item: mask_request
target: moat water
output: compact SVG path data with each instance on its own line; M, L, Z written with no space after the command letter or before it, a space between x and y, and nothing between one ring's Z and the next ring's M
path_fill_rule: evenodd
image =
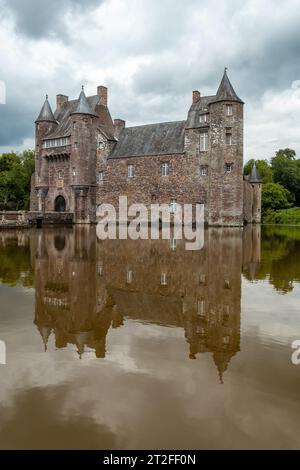
M184 242L152 241L97 241L94 227L83 227L0 232L0 341L6 345L6 365L0 365L0 449L191 449L300 448L300 366L292 363L292 342L300 338L300 228L278 227L248 227L244 229L206 229L204 249L192 252L184 249Z

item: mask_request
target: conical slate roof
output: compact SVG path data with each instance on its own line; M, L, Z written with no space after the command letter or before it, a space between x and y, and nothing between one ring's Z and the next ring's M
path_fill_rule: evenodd
M72 114L87 114L95 116L97 116L93 110L92 110L84 92L84 88L82 85L82 90L79 96L79 97L76 109L75 110Z
M259 172L256 166L256 163L254 162L248 181L251 183L262 183L262 180Z
M227 75L227 69L225 68L223 77L219 86L216 96L215 102L222 101L235 101L239 102L243 104L243 101L239 98L235 92Z
M48 100L48 95L46 95L46 98L42 108L38 117L35 122L47 121L50 122L56 122L55 118Z

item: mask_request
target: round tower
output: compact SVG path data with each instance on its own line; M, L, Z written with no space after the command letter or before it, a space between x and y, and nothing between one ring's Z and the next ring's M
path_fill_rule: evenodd
M70 177L72 182L75 214L75 221L78 223L87 223L95 221L96 205L96 134L94 121L98 116L92 109L82 86L82 89L75 109L71 114L72 129L71 132L71 154Z

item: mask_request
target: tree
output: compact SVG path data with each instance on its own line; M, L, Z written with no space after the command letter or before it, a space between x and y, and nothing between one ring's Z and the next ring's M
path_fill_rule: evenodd
M13 152L0 155L0 210L13 210L28 209L29 207L30 193L30 184L31 176L34 170L34 152L29 150L28 150L19 155Z
M285 209L291 207L292 203L291 202L291 195L287 189L277 183L267 183L262 186L262 211L265 215L267 211Z
M263 183L272 183L273 181L273 171L271 166L268 160L256 160L252 159L248 161L244 167L244 175L249 175L253 166L255 161L258 170L262 179Z
M300 206L300 161L296 159L296 154L294 150L288 148L286 149L281 149L277 151L275 157L272 158L271 163L273 171L274 178L274 182L280 184L288 190L291 194L296 205Z

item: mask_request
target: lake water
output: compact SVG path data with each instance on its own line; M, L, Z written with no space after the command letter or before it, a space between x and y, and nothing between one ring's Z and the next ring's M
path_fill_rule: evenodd
M300 338L300 228L278 227L247 227L243 229L206 229L204 249L197 251L186 251L184 242L125 240L97 241L95 227L79 226L68 228L0 232L0 339L6 346L6 365L0 365L0 449L141 449L187 449L300 448L300 366L292 363L292 342Z

